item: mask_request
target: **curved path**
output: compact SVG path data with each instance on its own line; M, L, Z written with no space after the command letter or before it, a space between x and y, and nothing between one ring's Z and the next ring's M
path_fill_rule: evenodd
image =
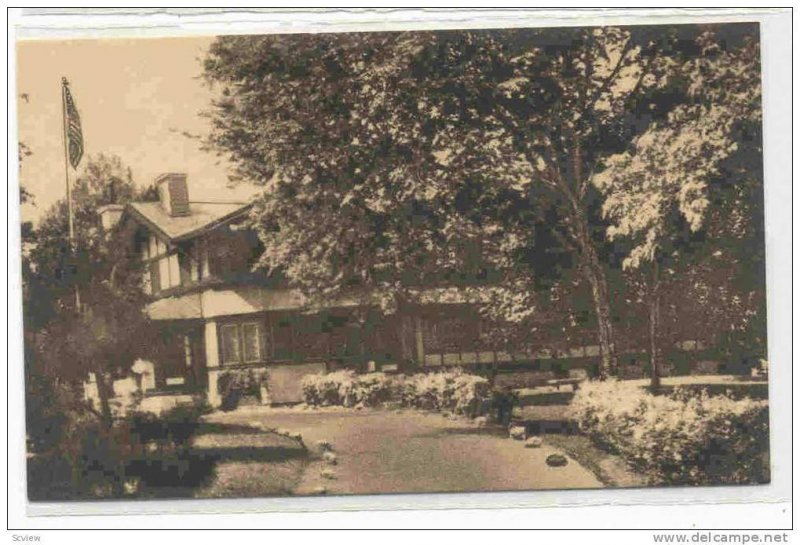
M319 457L307 467L305 474L295 494L319 494L318 487L323 487L331 494L346 494L490 491L583 488L595 488L603 486L591 472L570 459L567 466L555 468L547 466L545 460L548 455L561 452L547 445L537 448L525 448L522 442L508 439L503 429L479 427L469 420L413 411L325 409L311 410L252 407L225 414L218 413L210 417L220 422L239 423L264 429L275 428L301 433L306 444L318 456L317 441L324 440L332 444L336 454L336 465L330 465Z

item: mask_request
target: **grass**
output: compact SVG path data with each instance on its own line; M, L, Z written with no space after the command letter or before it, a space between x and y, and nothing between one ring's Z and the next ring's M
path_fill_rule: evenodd
M207 484L195 491L194 496L208 498L286 496L292 494L299 483L308 462L308 452L297 440L271 432L232 426L228 430L224 424L219 432L202 434L196 437L192 448L215 460L214 474Z
M589 437L577 434L548 434L543 436L544 443L563 451L580 464L594 473L597 478L607 487L642 487L648 485L646 477L634 471L626 464L622 458L597 447Z
M126 482L131 482L131 489L124 492L125 499L190 498L225 498L282 496L291 495L301 480L309 459L309 452L298 440L248 426L232 424L201 423L189 446L175 450L141 452L124 463ZM75 482L70 466L64 458L56 455L28 457L28 474L29 496L32 501L48 501L113 498L112 483L113 475L104 471L106 459L91 460Z
M206 486L197 491L193 496L200 498L232 498L282 496L291 495L299 483L306 463L302 459L270 463L246 461L226 462L220 462L217 466L214 479Z

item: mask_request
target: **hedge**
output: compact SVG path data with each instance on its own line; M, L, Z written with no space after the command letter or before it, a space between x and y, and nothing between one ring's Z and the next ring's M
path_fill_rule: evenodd
M489 383L485 378L465 373L459 370L417 374L408 376L379 373L357 374L351 370L305 376L302 382L305 403L312 406L338 406L351 407L358 406L373 407L389 402L397 402L403 406L431 410L447 410L457 414L476 416L487 412L491 401Z
M688 484L692 485L762 483L769 481L768 454L768 407L766 401L747 398L735 399L728 395L709 395L704 391L698 393L679 389L667 395L655 395L640 386L621 381L587 382L576 394L568 409L569 415L578 422L580 429L594 439L599 445L619 454L634 468L644 473L653 484Z

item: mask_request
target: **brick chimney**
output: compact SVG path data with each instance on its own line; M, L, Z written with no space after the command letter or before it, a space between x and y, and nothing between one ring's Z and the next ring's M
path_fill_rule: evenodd
M187 177L185 173L165 173L156 178L155 182L158 188L160 202L165 211L172 217L190 216L189 200L187 182Z

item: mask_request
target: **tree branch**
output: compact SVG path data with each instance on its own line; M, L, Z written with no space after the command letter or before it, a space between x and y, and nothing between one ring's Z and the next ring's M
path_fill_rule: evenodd
M600 98L601 94L607 90L611 83L618 75L622 67L623 62L632 47L632 39L629 37L626 42L620 55L620 57L611 73L607 76L599 88L593 94L590 100L586 104L582 110L582 113L587 112L597 101Z

